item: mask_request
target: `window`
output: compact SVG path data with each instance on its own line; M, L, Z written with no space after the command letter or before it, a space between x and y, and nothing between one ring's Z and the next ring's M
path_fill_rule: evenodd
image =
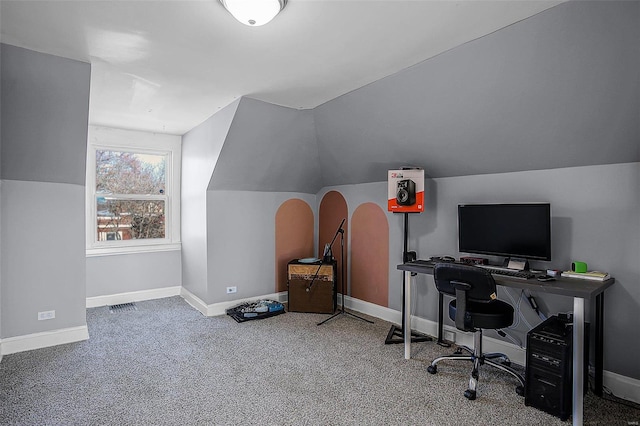
M87 255L115 254L131 252L179 249L179 183L175 177L179 176L180 154L180 138L176 136L91 127L87 166Z

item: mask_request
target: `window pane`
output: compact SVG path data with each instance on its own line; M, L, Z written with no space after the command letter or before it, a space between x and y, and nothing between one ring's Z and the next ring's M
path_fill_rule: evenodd
M96 191L100 194L165 194L165 175L167 156L163 155L146 154L105 150L96 150Z
M165 238L165 200L130 200L108 199L104 197L97 197L97 241Z

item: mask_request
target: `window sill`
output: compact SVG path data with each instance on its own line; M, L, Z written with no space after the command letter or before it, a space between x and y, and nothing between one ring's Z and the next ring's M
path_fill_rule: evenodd
M150 253L157 252L176 251L181 250L181 243L169 243L167 244L146 245L132 246L108 247L90 248L86 249L86 257L93 257L119 255L141 253Z

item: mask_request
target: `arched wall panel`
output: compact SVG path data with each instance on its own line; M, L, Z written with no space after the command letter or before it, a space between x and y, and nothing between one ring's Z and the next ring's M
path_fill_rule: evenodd
M309 257L313 256L314 232L314 218L312 209L305 201L298 199L291 199L284 202L277 210L275 220L275 246L276 275L275 279L276 287L276 292L287 291L287 263L294 259Z
M389 245L389 224L385 213L376 203L364 203L357 208L352 216L351 241L351 296L355 298L381 306L388 307Z
M344 234L344 258L345 262L344 277L348 277L347 265L346 261L349 253L348 209L346 201L342 194L336 191L329 191L323 197L320 203L319 210L318 254L318 256L322 256L325 244L331 242L334 237L342 219L346 219L343 226ZM332 246L332 251L337 263L337 291L341 292L342 279L341 274L342 270L341 255L341 238L339 234ZM349 293L346 286L345 294Z

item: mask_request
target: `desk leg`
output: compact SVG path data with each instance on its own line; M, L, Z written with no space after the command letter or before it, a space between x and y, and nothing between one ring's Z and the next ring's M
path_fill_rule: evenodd
M404 313L403 311L404 319L403 329L404 337L404 355L405 359L411 359L411 294L411 272L405 270L404 275Z
M603 322L604 318L604 293L600 293L596 298L595 332L595 387L594 392L596 396L603 397L603 370L604 366L603 359L603 334L604 326Z
M573 316L573 426L583 426L583 402L584 392L583 388L584 378L583 374L584 370L584 359L583 355L584 347L584 329L585 311L584 306L585 302L583 298L578 297L574 297Z
M443 336L443 294L439 292L437 293L439 294L438 303L438 344L440 344L444 343Z

